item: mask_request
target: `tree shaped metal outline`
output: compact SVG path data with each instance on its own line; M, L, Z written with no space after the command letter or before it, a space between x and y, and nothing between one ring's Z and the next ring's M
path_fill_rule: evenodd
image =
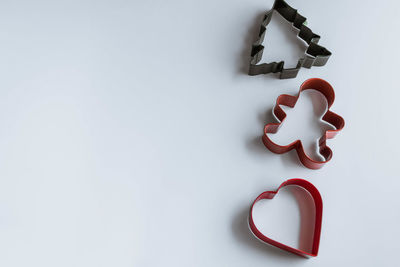
M324 47L318 45L318 43L320 36L312 32L312 30L305 25L306 18L298 13L297 10L288 5L284 0L275 0L273 8L265 14L260 29L257 40L253 43L251 53L250 65L248 74L252 76L261 74L276 73L280 73L279 79L295 78L297 75L301 67L310 68L313 66L324 66L331 55L331 52ZM295 68L284 68L284 61L258 64L262 58L264 47L262 44L264 40L266 32L266 27L271 20L274 11L278 12L281 16L292 24L292 26L299 30L298 37L307 43L308 47L305 53L304 57L300 58Z

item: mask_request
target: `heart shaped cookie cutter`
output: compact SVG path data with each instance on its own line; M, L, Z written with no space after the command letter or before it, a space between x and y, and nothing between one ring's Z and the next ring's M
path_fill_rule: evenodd
M281 184L276 191L266 191L260 194L254 201L251 206L249 216L249 227L254 236L261 241L269 244L284 250L306 258L318 256L319 244L321 231L322 217L323 205L321 196L319 192L315 186L309 182L303 179L289 179ZM295 185L300 187L304 189L309 192L313 199L315 206L315 219L314 228L311 251L308 252L288 246L265 236L257 227L254 222L253 217L253 209L255 204L259 201L265 199L273 199L280 189L289 185Z
M332 158L332 150L326 145L326 140L335 137L338 132L344 128L345 122L343 118L329 110L333 103L335 98L335 94L332 86L325 80L317 78L312 78L305 81L301 86L297 96L287 95L283 94L277 98L273 113L279 122L277 123L269 123L264 128L264 133L262 139L265 146L271 151L278 154L282 154L288 152L293 149L296 149L299 159L305 167L312 169L319 169ZM322 120L334 126L335 130L327 130L319 140L319 153L324 159L323 161L313 160L307 155L300 140L296 140L288 145L284 146L279 145L274 142L268 137L268 133L276 133L286 117L286 114L280 106L283 105L293 108L295 105L302 91L308 90L309 89L317 90L325 96L328 106L326 113L323 115Z

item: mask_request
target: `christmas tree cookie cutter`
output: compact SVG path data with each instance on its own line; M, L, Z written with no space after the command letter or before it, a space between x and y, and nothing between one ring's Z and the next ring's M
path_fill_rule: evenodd
M248 74L252 76L255 75L273 73L280 73L280 79L295 78L297 75L301 67L310 68L313 66L322 66L326 64L331 54L331 52L318 44L320 36L312 32L312 30L305 25L306 21L306 18L299 14L297 10L288 5L284 0L275 0L273 8L265 14L260 29L257 40L253 43L251 53L250 65ZM308 47L304 56L298 60L296 67L292 68L284 68L284 61L258 64L262 58L264 47L262 44L265 37L267 26L271 20L274 11L277 11L283 18L292 23L293 26L299 30L298 37L307 43Z

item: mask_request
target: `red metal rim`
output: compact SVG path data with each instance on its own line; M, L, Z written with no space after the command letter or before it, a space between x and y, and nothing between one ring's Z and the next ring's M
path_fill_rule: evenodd
M269 244L284 250L306 258L312 257L316 257L318 254L320 238L321 231L322 217L323 205L321 196L319 192L315 186L309 182L303 179L289 179L280 185L276 191L266 191L260 194L254 201L251 206L249 216L249 227L252 233L261 241ZM263 199L272 199L278 192L281 188L289 185L296 185L301 187L308 191L312 197L314 201L315 207L315 220L313 237L312 246L311 252L304 251L296 248L291 247L267 237L258 229L254 222L253 217L253 208L255 204L259 201Z
M262 139L265 146L271 151L278 154L285 153L295 149L302 164L306 167L312 169L318 169L328 162L329 162L332 157L332 150L326 145L326 140L335 137L337 133L344 128L345 122L343 118L329 110L335 100L335 94L332 86L325 80L318 78L312 78L305 81L301 86L297 96L287 95L281 95L277 98L273 113L279 121L278 123L269 123L264 128L264 133ZM302 91L308 90L309 89L317 90L325 96L328 104L328 108L325 114L323 115L322 120L334 126L335 130L327 130L322 136L319 141L319 151L325 160L320 161L314 160L307 155L300 140L298 140L286 146L282 146L274 142L268 137L268 133L276 133L286 117L286 114L280 106L281 105L292 107L294 107Z

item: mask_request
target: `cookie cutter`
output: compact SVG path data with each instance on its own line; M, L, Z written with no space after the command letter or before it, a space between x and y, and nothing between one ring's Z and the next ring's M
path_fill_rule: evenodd
M281 184L276 191L266 191L260 194L254 201L251 206L248 221L250 230L254 235L257 238L261 241L297 255L302 256L307 258L314 257L318 255L319 246L321 230L322 218L323 205L321 196L319 192L315 186L309 182L303 179L289 179ZM306 190L312 196L315 206L315 219L314 228L311 251L309 252L294 248L289 246L267 237L259 230L254 222L253 217L253 209L255 204L259 201L265 199L273 199L280 189L289 185L295 185L300 187Z
M276 73L280 72L280 79L295 78L297 75L301 67L310 68L313 66L322 66L326 64L331 54L331 52L318 44L320 36L312 32L311 29L304 25L306 21L306 18L299 14L297 10L288 5L284 0L275 0L274 4L271 10L266 13L261 24L261 25L257 40L253 43L251 53L250 65L248 74L252 76L261 74ZM272 19L273 11L276 11L293 26L299 30L298 37L307 43L308 47L304 56L298 60L296 67L292 68L284 68L284 61L258 64L262 58L264 47L262 44L264 40L266 32L266 27Z
M333 153L331 149L327 146L326 141L328 139L334 138L338 132L344 128L345 122L343 118L329 110L335 100L335 94L332 86L325 80L317 78L312 78L305 81L301 86L297 96L287 95L283 94L277 98L275 107L273 109L273 113L279 122L277 123L270 123L265 125L262 139L265 146L271 151L278 154L282 154L288 152L293 149L295 149L302 164L306 167L312 169L319 169L331 159ZM268 137L268 133L276 133L286 117L286 114L280 106L283 105L293 108L298 100L300 93L309 89L313 89L318 91L324 95L327 101L328 107L326 113L322 116L322 120L334 126L335 130L327 130L319 140L319 153L325 159L322 161L312 160L305 152L301 141L297 140L286 146L282 146L275 143Z

